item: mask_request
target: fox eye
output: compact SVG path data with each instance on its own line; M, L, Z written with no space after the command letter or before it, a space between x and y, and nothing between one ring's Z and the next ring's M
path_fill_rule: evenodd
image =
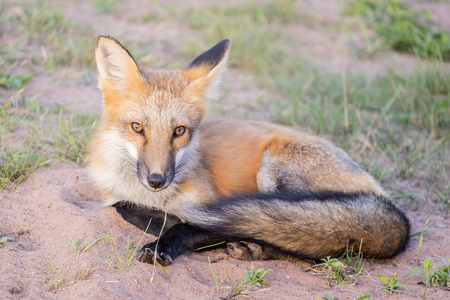
M133 130L134 131L141 134L143 133L143 129L142 125L136 122L133 122L131 125L131 126Z
M180 126L176 128L174 132L174 136L181 136L185 133L186 129L184 126Z

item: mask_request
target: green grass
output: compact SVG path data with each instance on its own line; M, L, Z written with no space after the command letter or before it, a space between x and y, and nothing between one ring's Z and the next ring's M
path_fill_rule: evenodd
M314 67L308 62L292 55L288 48L296 45L285 41L277 30L272 28L272 24L263 6L220 7L194 11L191 15L191 26L206 33L209 40L217 41L229 37L232 41L232 52L229 65L248 70L262 77L271 77L263 83L288 101L280 101L272 107L274 120L291 125L299 124L321 134L338 135L345 135L349 129L371 124L361 124L361 119L378 117L378 120L388 119L395 123L410 125L416 129L426 131L434 138L447 137L447 131L440 132L450 127L450 117L448 113L450 102L447 97L450 91L450 73L433 67L418 71L411 76L405 76L392 71L373 80L366 79L362 74L347 74L345 83L341 74L324 73ZM344 82L348 92L348 116L344 114L343 88ZM250 29L242 36L243 24ZM200 51L195 48L195 54ZM348 118L348 123L343 122Z
M21 182L36 169L43 169L49 162L63 160L82 163L85 153L85 145L95 120L96 115L78 114L63 114L58 110L43 104L38 100L39 96L26 93L27 83L31 78L59 66L93 66L94 58L93 53L96 37L89 33L86 26L78 24L68 19L64 13L55 5L39 0L32 3L20 1L0 4L0 24L2 36L13 37L0 45L0 64L2 68L0 74L0 134L1 144L0 165L0 189L9 188ZM28 69L25 75L14 74L17 66ZM11 143L6 140L14 136L22 142Z
M0 111L0 188L5 189L20 183L36 169L42 169L50 163L61 160L78 163L82 163L86 154L86 144L95 127L97 115L64 112L63 108L51 108L31 98L27 99L20 98L14 98L14 105L10 102L4 104ZM6 138L14 135L25 136L19 143L12 146L6 146Z
M428 11L420 11L410 10L401 2L397 0L384 0L380 1L370 0L356 0L347 5L346 12L351 15L358 15L362 16L369 26L373 28L376 36L375 39L381 39L383 43L394 50L402 52L413 53L422 57L450 61L450 32L442 30L436 30L432 26L433 15Z
M71 244L72 250L69 254L64 257L65 264L58 262L58 256L51 251L47 256L47 263L49 270L49 276L47 279L52 285L53 289L56 291L64 287L71 286L79 281L89 279L98 269L111 268L119 272L123 272L130 268L134 267L133 259L140 247L144 233L139 241L133 245L129 236L125 239L117 238L108 232L106 235L82 246L82 239L73 239ZM94 260L88 255L94 249L101 254L99 260Z
M444 137L448 139L448 133L445 129L450 127L450 117L447 113L450 108L450 100L445 97L450 94L450 73L430 68L407 76L401 75L392 71L385 75L379 76L372 80L367 79L361 74L352 74L346 75L344 83L342 74L325 74L313 69L306 72L296 73L293 77L288 74L281 77L276 83L276 90L281 91L282 95L289 99L289 103L280 103L274 113L280 116L278 121L282 122L307 126L316 132L334 135L343 135L354 132L359 126L368 124L365 120L379 122L386 119L394 124L405 125L420 131L434 138ZM343 88L345 83L348 109L348 115L346 116ZM348 123L343 122L347 117ZM298 82L305 82L300 86ZM385 131L391 129L390 125Z
M17 90L21 89L29 80L32 76L31 74L19 75L8 75L0 74L0 87L7 88L13 88Z
M4 246L2 245L7 242L7 241L11 239L10 237L3 236L1 237L0 238L0 248Z
M216 270L215 269L211 262L209 255L208 257L208 262L210 267L211 273L213 277L216 287L216 290L219 291L220 287L220 286Z
M401 284L397 281L396 274L395 272L393 276L393 278L382 275L378 275L377 277L381 282L381 291L385 291L391 295L394 294L401 294L402 292L403 291L398 288L403 288L409 291L407 287L405 285Z
M335 300L335 298L333 294L326 294L328 295L324 296L324 298L321 298L317 297L316 300Z
M251 269L246 271L244 277L244 279L247 283L247 285L254 285L260 287L267 286L269 285L264 278L271 269L267 270L264 269L266 268L261 268L255 269L252 263Z
M422 297L422 299L426 299L427 289L433 285L443 289L450 290L450 266L448 263L442 266L437 268L434 264L431 263L431 258L427 257L424 261L423 268L416 267L411 269L407 276L413 274L418 274L422 277L418 284L422 284L426 286L425 287ZM436 272L431 272L433 268Z
M224 261L224 268L227 278L229 284L231 289L226 297L221 297L224 299L231 299L240 295L247 295L251 293L250 287L255 286L259 287L270 286L265 279L265 277L272 269L266 270L265 268L261 268L255 269L253 263L250 269L245 271L245 272L238 280L234 281L231 277L228 272L226 261ZM216 290L219 291L220 289L220 285L218 276L216 270L211 262L210 258L208 257L209 266L216 286Z
M57 6L40 0L35 2L31 5L27 2L19 1L13 4L3 4L3 9L0 9L0 24L3 28L3 33L15 37L11 43L0 45L0 64L4 64L12 66L19 64L27 64L31 66L44 66L49 69L62 65L80 65L93 66L94 60L92 53L95 38L85 26L73 22L68 19ZM17 13L7 13L13 11Z
M423 243L423 237L425 232L426 234L427 230L425 230L425 229L429 222L431 218L430 216L425 222L423 228L424 229L420 232L420 236L418 245L418 249L417 256L419 256Z
M414 72L388 70L385 74L369 79L362 74L345 71L337 73L326 73L314 66L305 58L296 56L294 50L302 45L294 38L289 39L279 31L280 20L270 14L265 6L247 5L227 7L209 7L191 11L189 24L204 35L208 41L217 41L228 37L233 41L229 65L253 73L261 86L275 93L275 99L269 103L263 103L270 112L272 121L291 126L299 126L315 133L331 137L339 145L348 151L379 180L387 183L393 178L408 180L428 191L427 197L419 199L420 203L431 200L449 205L450 186L447 180L450 168L450 72L438 62L417 68ZM195 43L191 42L189 51L182 54L193 57L208 47L201 37ZM394 195L400 195L404 191L395 191ZM242 28L246 28L246 34L242 34Z
M360 267L360 271L354 274L349 270L354 268L353 267L347 268L350 267L346 265L337 258L333 258L327 257L326 259L322 259L323 263L321 263L314 265L315 269L322 273L327 273L327 277L328 283L331 287L331 283L333 282L338 285L348 285L359 275L362 270Z
M78 164L82 163L86 154L86 146L91 134L95 127L97 115L85 114L64 114L60 111L58 118L59 128L59 132L53 132L53 139L57 157L61 158L61 159L74 162Z
M36 169L41 169L46 166L50 158L43 144L39 141L40 137L40 130L37 124L39 119L42 115L42 107L37 103L28 99L21 98L20 93L15 97L10 97L10 100L1 106L0 113L0 189L8 188L20 183L30 174ZM18 136L18 142L14 145L7 145L7 137L13 137ZM22 134L17 134L17 132L22 132Z
M431 279L430 280L432 285L434 285L444 289L450 290L450 262L449 260L447 264L437 268L437 270L431 275Z
M293 76L282 76L276 84L275 90L280 91L284 97L279 99L272 107L273 121L289 125L298 125L320 134L331 136L341 146L349 150L355 158L363 164L377 179L385 181L395 177L413 181L427 190L431 183L439 193L430 196L434 199L446 203L450 196L448 182L444 179L449 171L450 117L450 77L448 72L443 72L436 69L426 69L407 76L392 72L369 81L361 75L347 75L344 83L341 74L324 74L317 71L297 73ZM343 88L345 83L347 93L345 102ZM299 86L298 82L306 83Z
M12 184L18 184L22 182L25 178L35 170L44 168L47 162L46 158L32 152L26 150L22 151L16 151L2 150L2 154L0 156L0 189L5 189L12 186Z
M247 5L240 6L222 6L205 9L196 8L189 12L190 16L189 20L191 28L204 32L207 41L218 41L225 38L229 38L232 42L232 54L229 61L230 66L253 71L264 76L269 72L264 61L267 60L279 60L279 57L274 56L277 52L271 49L276 46L279 39L279 33L270 29L269 23L271 18L268 14L270 10L266 6L252 5ZM190 51L183 54L191 57L207 49L206 42L193 44ZM242 35L242 28L246 28L246 34Z
M345 253L339 258L332 258L328 256L327 258L321 259L324 262L315 264L313 270L319 273L320 275L325 274L328 280L329 286L333 282L338 285L347 285L353 282L362 272L364 268L363 265L363 254L361 251L363 241L362 240L357 251L354 249L349 247L348 242Z

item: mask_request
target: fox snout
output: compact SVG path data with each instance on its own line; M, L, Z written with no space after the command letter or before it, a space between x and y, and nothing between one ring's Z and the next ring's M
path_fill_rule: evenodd
M147 179L148 185L152 188L156 190L162 188L166 182L166 178L163 175L159 174L151 174Z
M172 183L174 176L174 163L169 158L167 166L163 167L150 166L146 162L142 160L138 161L137 168L137 175L141 183L149 190L153 192L156 192L166 188Z

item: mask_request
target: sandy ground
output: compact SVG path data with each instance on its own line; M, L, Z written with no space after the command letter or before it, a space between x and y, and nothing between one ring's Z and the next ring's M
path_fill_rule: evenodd
M127 237L132 245L139 242L142 232L127 223L111 208L103 208L100 196L92 185L83 166L60 162L43 170L34 172L24 183L11 190L0 191L0 235L12 238L0 248L0 299L205 299L225 297L233 293L226 272L235 284L250 267L272 269L266 276L269 287L248 287L249 295L240 297L260 299L313 299L331 294L337 299L354 299L368 294L374 299L388 298L387 293L380 290L378 275L393 276L395 272L399 281L410 289L402 294L389 296L393 299L420 299L425 287L415 284L421 279L417 274L405 277L411 268L420 267L425 257L431 257L434 264L441 266L450 255L450 218L444 218L446 213L431 206L414 212L407 201L395 203L405 210L411 221L412 233L420 232L427 218L431 217L420 254L417 253L419 237L413 237L406 251L395 258L388 260L364 260L364 271L353 281L345 285L329 284L325 275L312 270L313 263L291 258L285 260L245 262L234 260L222 249L184 255L178 258L172 266L166 267L168 278L157 268L132 259L129 268L120 263L126 255ZM79 77L70 77L71 72L80 71L70 68L59 68L50 73L43 73L33 78L27 86L27 93L40 95L38 100L49 105L60 103L74 103L71 107L74 111L85 112L101 111L101 94L94 81L86 86ZM101 14L87 1L71 1L62 7L68 16L82 22L90 22L96 33L110 33L117 37L126 36L127 41L132 42L147 34L145 24L130 21L129 16L139 12L140 1L133 2L123 12L125 17L116 22L114 15ZM246 101L246 96L253 95L253 99L268 99L271 95L257 87L252 76L237 70L230 70L224 78L224 96L220 103L226 112L235 111L234 117L268 120L268 114L255 103ZM351 57L348 43L341 38L300 25L289 29L290 33L304 34L306 47L300 51L313 53L319 65L331 44L336 50L326 64L330 70L338 70L344 65L351 68L358 64ZM332 19L337 18L335 1L300 1L317 18ZM150 29L156 42L179 38L189 30L166 22L160 22L158 30ZM396 54L390 58L382 57L379 61L367 60L361 63L361 69L380 71L394 59L406 64L413 58ZM427 291L427 299L450 299L450 292L433 288ZM152 54L166 62L173 58L174 52L157 47ZM116 249L110 245L112 240L99 241L82 254L79 250L84 246L108 235L114 238ZM19 133L5 137L12 145L27 133ZM218 290L210 266L215 269L219 283ZM76 252L72 246L79 240L81 245ZM151 241L156 238L147 234L143 241ZM203 1L191 1L191 5L203 5ZM434 3L432 8L438 12L443 10ZM57 289L54 285L62 279L63 283ZM441 13L444 26L446 14Z
M235 284L252 263L234 260L222 249L185 255L178 258L173 265L166 267L169 279L157 268L152 282L153 266L141 263L133 259L130 267L122 271L116 259L124 259L126 242L129 235L132 246L138 242L143 233L127 223L111 208L104 208L98 195L88 179L84 167L61 163L42 171L36 172L14 191L3 191L0 195L0 235L6 235L12 238L0 250L1 273L0 278L0 298L5 299L172 299L205 299L227 296L231 291L224 266ZM425 235L421 254L417 255L419 237L413 237L406 252L391 260L364 260L364 269L354 282L341 286L332 283L330 288L325 275L312 271L312 263L290 258L286 260L253 262L255 268L273 269L266 276L269 287L262 288L252 287L249 297L260 299L313 299L332 293L336 299L352 299L365 295L371 295L373 299L385 298L387 294L379 289L378 273L391 277L396 272L400 282L408 287L409 292L391 297L395 299L419 299L424 287L416 284L420 279L418 275L405 276L411 268L420 266L420 262L429 256L437 264L443 264L450 248L450 239L448 233L450 219L445 219L438 213L433 213L428 227L434 230ZM111 247L108 240L98 242L77 256L71 244L81 239L80 248L109 234L115 238L118 255ZM429 214L406 211L412 223L412 232L419 232ZM449 292L430 288L427 299L448 299ZM218 276L220 288L218 292L208 261L209 257ZM66 281L56 290L55 283L59 281L61 275ZM149 235L144 237L146 242L155 238ZM81 273L82 279L77 278Z

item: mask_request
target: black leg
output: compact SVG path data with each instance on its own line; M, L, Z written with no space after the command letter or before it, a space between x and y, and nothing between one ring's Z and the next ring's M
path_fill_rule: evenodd
M213 235L206 231L185 223L173 215L168 214L162 235L159 239L157 253L157 261L162 265L170 265L180 255L187 252L191 252L199 248L216 244L222 242L218 247L223 247L228 246L228 250L231 256L240 260L247 260L270 259L278 258L278 249L263 244L259 245L258 241L250 241L246 242L240 239L231 239L216 233ZM150 220L152 221L146 232L159 237L164 221L165 213L161 211L140 207L136 205L124 202L120 202L114 206L125 220L144 231L147 227ZM155 249L157 241L145 245L139 252L138 259L142 262L153 264ZM234 242L227 245L225 242ZM213 249L208 246L208 250Z
M206 232L191 225L185 223L181 223L173 226L164 234L159 238L156 260L162 265L169 265L181 254L187 252L191 252L198 248L216 244L225 240L221 239L215 238ZM155 249L157 241L155 241L144 246L140 251L138 255L139 261L147 263L153 264ZM226 246L225 242L222 246Z
M114 205L114 206L119 214L127 221L132 224L144 231L145 231L151 219L150 227L149 225L147 232L153 235L159 235L164 222L165 213L161 211L148 208L142 207L129 203L124 202L120 202ZM164 234L167 230L182 221L174 215L167 214L167 219L163 231Z

